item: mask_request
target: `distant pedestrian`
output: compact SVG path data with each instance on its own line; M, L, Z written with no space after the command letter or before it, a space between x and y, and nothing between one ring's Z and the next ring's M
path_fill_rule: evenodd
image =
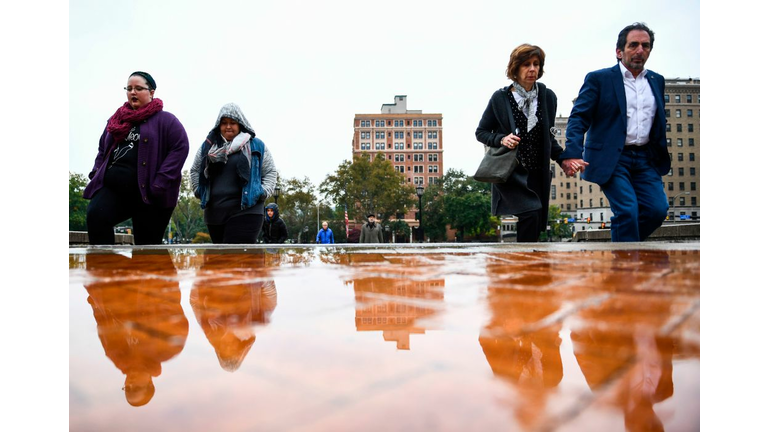
M284 244L288 237L288 234L286 225L279 215L279 209L277 203L271 203L266 206L265 211L266 215L262 229L263 241L268 244Z
M376 222L374 214L368 214L368 223L364 224L361 231L360 243L384 243L383 230L380 224Z
M316 238L316 244L333 244L335 243L333 234L332 230L328 226L327 220L322 223L322 229L318 231Z

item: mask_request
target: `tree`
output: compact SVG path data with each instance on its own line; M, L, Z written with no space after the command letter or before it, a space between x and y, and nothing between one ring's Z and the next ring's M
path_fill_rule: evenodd
M443 179L439 177L434 184L431 184L426 188L422 197L423 207L422 221L425 234L431 241L445 241L447 237L446 234L446 227L448 220L445 211L445 205L443 189Z
M548 211L548 224L550 225L552 237L561 238L572 238L572 232L571 225L564 223L564 219L572 217L569 215L561 212L560 208L555 205L550 205Z
M448 222L455 229L459 230L459 235L462 240L466 234L478 236L487 235L493 232L499 220L491 216L491 184L479 182L466 175L460 170L449 169L442 179L444 197L445 215Z
M86 218L86 213L88 202L83 196L83 192L88 182L88 178L84 175L70 172L69 175L69 231L87 231Z
M170 224L174 227L173 237L176 239L180 238L187 242L191 241L196 237L197 233L207 232L207 228L204 222L204 215L203 210L200 205L200 200L194 197L194 191L191 190L191 185L189 179L189 171L182 172L182 179L178 203L172 215Z
M345 160L338 168L335 173L328 175L319 188L321 193L338 207L347 209L350 217L358 221L364 221L369 213L378 214L381 220L387 220L398 213L404 213L416 204L415 187L404 184L404 175L394 170L393 166L380 153L371 161L367 155L355 157L352 162Z
M308 178L304 177L303 179L291 178L287 180L279 179L278 182L282 192L278 199L278 203L280 215L287 227L289 239L295 239L299 240L299 235L303 235L305 226L309 228L308 232L312 233L311 238L314 239L317 207L316 205L315 188ZM302 241L308 241L305 234Z

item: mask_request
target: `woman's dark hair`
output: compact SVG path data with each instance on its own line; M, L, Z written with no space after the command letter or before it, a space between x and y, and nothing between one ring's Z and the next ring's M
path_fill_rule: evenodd
M154 90L156 89L156 85L155 81L149 73L144 72L140 71L136 71L129 75L129 78L133 76L139 76L143 78L144 78L147 83L150 90Z
M545 54L543 50L538 46L527 44L522 44L512 51L506 70L507 77L512 80L517 82L516 75L520 66L534 56L538 57L540 63L540 67L538 75L538 79L542 77L544 72Z
M646 31L650 37L650 47L652 51L655 38L654 32L644 23L636 22L632 24L627 26L619 33L616 46L616 49L623 51L626 45L628 35L631 31L636 30Z

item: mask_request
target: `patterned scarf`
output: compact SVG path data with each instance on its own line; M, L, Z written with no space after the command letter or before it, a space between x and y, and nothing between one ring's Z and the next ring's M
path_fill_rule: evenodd
M523 99L518 105L522 112L526 114L528 122L527 127L527 131L530 132L535 126L537 122L537 119L534 107L532 102L538 97L538 87L535 83L531 91L527 91L519 84L513 81L512 84L517 94L521 96Z
M208 160L212 163L227 163L228 155L241 151L243 147L249 143L251 138L250 134L245 132L241 132L230 142L226 141L222 136L224 143L222 146L212 145L208 153ZM251 162L251 151L242 151L243 154L246 158L250 167Z
M132 108L129 102L125 102L110 118L107 125L107 130L112 136L115 143L123 142L127 137L132 127L155 114L163 110L163 104L162 100L155 97L152 101L136 110Z

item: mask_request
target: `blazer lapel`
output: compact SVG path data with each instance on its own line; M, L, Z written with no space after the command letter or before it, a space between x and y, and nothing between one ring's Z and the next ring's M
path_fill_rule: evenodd
M627 105L626 96L623 79L619 65L618 64L612 68L611 78L616 95L618 105L620 109L622 120L624 126L624 130L626 130L627 124Z

